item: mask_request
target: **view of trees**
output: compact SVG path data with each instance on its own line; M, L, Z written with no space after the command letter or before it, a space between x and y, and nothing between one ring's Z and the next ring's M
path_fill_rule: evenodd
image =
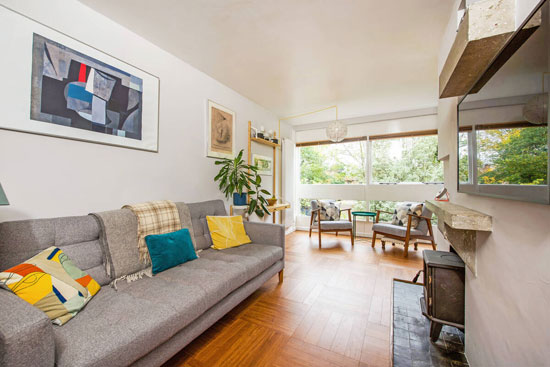
M301 173L300 178L302 184L365 184L365 161L366 151L364 142L353 142L351 143L345 143L304 147L300 148L301 164Z
M533 185L547 185L548 153L548 129L545 125L535 127L484 130L479 130L477 136L478 154L478 184L510 184Z
M437 160L437 135L426 136L376 140L372 141L372 178L373 182L386 183L399 183L412 182L416 183L421 182L426 183L443 182L443 163Z

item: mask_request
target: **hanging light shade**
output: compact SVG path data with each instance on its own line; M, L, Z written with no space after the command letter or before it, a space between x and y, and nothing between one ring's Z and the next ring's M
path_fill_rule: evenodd
M347 126L341 122L337 120L332 122L331 122L326 129L326 134L329 139L334 142L341 142L346 137L347 133Z

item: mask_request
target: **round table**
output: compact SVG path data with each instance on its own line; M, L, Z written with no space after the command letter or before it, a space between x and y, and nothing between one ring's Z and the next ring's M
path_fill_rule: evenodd
M359 216L367 217L371 217L375 218L377 214L376 212L362 211L354 211L351 213L353 217L353 235L355 239L356 237L356 217Z

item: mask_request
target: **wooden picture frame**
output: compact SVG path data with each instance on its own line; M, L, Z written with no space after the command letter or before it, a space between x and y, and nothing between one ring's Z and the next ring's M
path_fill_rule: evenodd
M208 110L207 113L207 157L218 158L233 158L235 154L235 131L236 117L235 113L229 109L210 100L208 100L207 105Z
M268 176L272 176L274 167L273 166L273 158L271 157L261 155L257 154L253 154L252 159L252 163L253 165L258 167L258 173L259 175Z

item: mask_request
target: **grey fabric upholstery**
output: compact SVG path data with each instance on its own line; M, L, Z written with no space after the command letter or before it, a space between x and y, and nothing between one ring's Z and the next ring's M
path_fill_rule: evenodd
M139 360L132 364L134 366L140 366L144 367L155 366L160 366L192 341L245 299L276 274L284 268L283 261L278 261L259 275L237 289L215 305L190 324L164 343Z
M27 260L41 251L51 246L57 246L68 255L77 267L87 272L101 285L108 284L110 280L105 271L105 258L99 240L99 227L97 221L90 216L72 217L16 221L0 223L0 272Z
M189 204L188 205L195 234L195 238L197 249L204 249L209 248L212 244L205 218L207 215L214 216L226 216L227 214L223 200L213 200L209 201Z
M347 230L352 229L352 222L348 221L321 221L321 229L324 230ZM317 226L315 223L313 226L315 229Z
M197 248L203 248L200 258L160 273L151 278L146 277L130 283L118 281L118 292L107 286L103 287L77 316L61 327L53 326L45 314L8 291L0 289L0 309L17 311L0 313L0 365L9 367L22 365L53 366L92 366L160 365L168 359L284 267L284 228L279 225L245 222L245 228L254 243L219 251L210 249L208 228L200 225L207 215L226 215L224 203L220 200L201 203L188 204ZM101 225L93 215L84 217L0 223L0 264L7 268L27 259L41 250L57 243L82 268L90 273L97 268L104 268L106 256L100 243ZM123 237L133 232L137 239L137 224L118 210L108 214L116 217L117 236ZM105 284L112 280L104 272ZM117 267L113 276L122 268ZM137 246L132 251L137 255ZM107 241L114 238L102 238Z
M50 319L41 311L9 291L0 288L0 366L53 366L55 361L55 346L53 334L53 326Z
M264 223L254 222L249 222L245 221L244 226L245 230L251 241L255 243L271 245L281 247L284 253L285 243L285 229L283 225L275 224Z
M148 267L148 265L141 263L139 259L139 253L137 249L138 238L137 233L138 223L136 215L129 209L114 210L96 213L92 213L101 227L101 241L103 249L106 255L108 265L107 270L108 274L114 279L126 275L138 272Z
M79 315L61 328L55 328L57 351L57 362L60 366L79 365L101 365L110 366L123 365L141 357L174 335L231 293L282 259L282 248L266 245L249 244L221 251L210 249L203 251L200 258L160 273L152 278L147 277L131 283L120 282L116 293L110 288L100 291ZM106 324L114 332L106 333ZM130 325L132 333L127 332Z
M388 223L374 223L372 229L373 231L378 232L384 234L384 233L397 236L405 237L406 235L407 228L403 226L395 225ZM410 233L411 236L425 236L422 232L417 229L411 228Z
M61 327L54 327L55 342L56 366L124 366L141 357L150 350L161 344L178 331L173 323L180 315L169 305L151 301L143 298L137 298L123 292L117 292L109 287L103 287L77 316Z
M196 243L193 226L191 218L191 214L189 208L187 204L182 202L177 202L175 204L178 210L180 221L182 225L182 229L186 228L189 230L191 238L193 243L193 248L197 249Z
M422 233L426 236L429 235L428 230L428 225L426 220L422 219L421 219L416 229ZM421 216L425 217L430 218L432 217L432 213L424 204Z

